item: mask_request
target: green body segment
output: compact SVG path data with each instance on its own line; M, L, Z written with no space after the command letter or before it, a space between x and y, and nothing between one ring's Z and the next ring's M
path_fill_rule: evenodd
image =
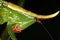
M8 33L10 36L12 40L17 40L17 39L14 32L13 33L12 27L14 24L18 24L18 27L23 30L25 29L34 23L35 23L35 18L24 13L16 11L8 7L8 4L7 6L2 4L3 2L0 0L0 24L2 24L6 22L7 22L7 27Z
M19 24L19 27L23 29L27 28L29 26L34 23L35 23L34 19L35 21L34 17L24 14L26 13L18 12L12 9L7 7L8 6L4 6L0 12L0 24L2 24L6 22L9 24L13 24L11 25L15 24Z

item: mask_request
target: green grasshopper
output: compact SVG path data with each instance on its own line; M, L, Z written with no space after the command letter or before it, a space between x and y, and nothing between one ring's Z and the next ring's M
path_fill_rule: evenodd
M14 36L14 32L21 32L21 30L23 30L30 26L31 25L36 22L36 18L39 19L49 19L54 17L58 15L59 11L53 14L49 15L39 15L30 11L26 10L23 8L14 4L10 2L2 1L4 2L0 2L0 24L2 24L6 22L7 22L7 26L8 32L10 35L10 37L14 40L18 40L14 38L16 37L11 35L13 34Z

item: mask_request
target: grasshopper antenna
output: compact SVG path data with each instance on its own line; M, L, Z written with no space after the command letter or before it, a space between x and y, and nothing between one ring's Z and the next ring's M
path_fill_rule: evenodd
M50 33L47 29L42 23L39 19L36 19L36 22L40 23L45 30L48 34L51 39L51 40L55 40L54 39Z

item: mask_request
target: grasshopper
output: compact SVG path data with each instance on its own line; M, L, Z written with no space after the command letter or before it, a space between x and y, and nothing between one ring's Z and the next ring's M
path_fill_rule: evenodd
M49 19L54 17L58 15L60 11L57 12L53 14L49 15L39 15L33 12L27 10L21 7L14 4L10 2L2 1L4 2L0 2L0 24L2 24L6 22L7 22L7 27L9 35L10 33L11 35L10 35L13 40L16 40L13 38L16 38L12 36L11 32L12 33L14 34L14 32L18 32L16 33L21 32L21 30L23 30L30 26L31 25L36 22L36 18L39 19L45 19L43 20L48 19ZM9 28L10 28L10 29L9 30Z

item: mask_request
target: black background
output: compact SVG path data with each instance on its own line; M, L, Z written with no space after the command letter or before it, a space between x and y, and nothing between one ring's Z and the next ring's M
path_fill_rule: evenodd
M60 1L56 0L26 0L25 3L25 7L24 8L33 12L38 13L36 14L47 15L52 14L58 11L59 9L60 11ZM17 36L18 40L51 40L51 39L46 31L42 26L42 25L36 22L37 23L32 24L31 26L24 30L20 33L16 33L16 38ZM57 16L51 19L45 20L42 21L42 22L45 28L46 26L47 29L50 33L54 39L55 40L60 40L60 18L59 20L60 15ZM8 1L15 2L13 3L17 4L18 0L6 0ZM0 30L1 30L1 29L0 28Z

